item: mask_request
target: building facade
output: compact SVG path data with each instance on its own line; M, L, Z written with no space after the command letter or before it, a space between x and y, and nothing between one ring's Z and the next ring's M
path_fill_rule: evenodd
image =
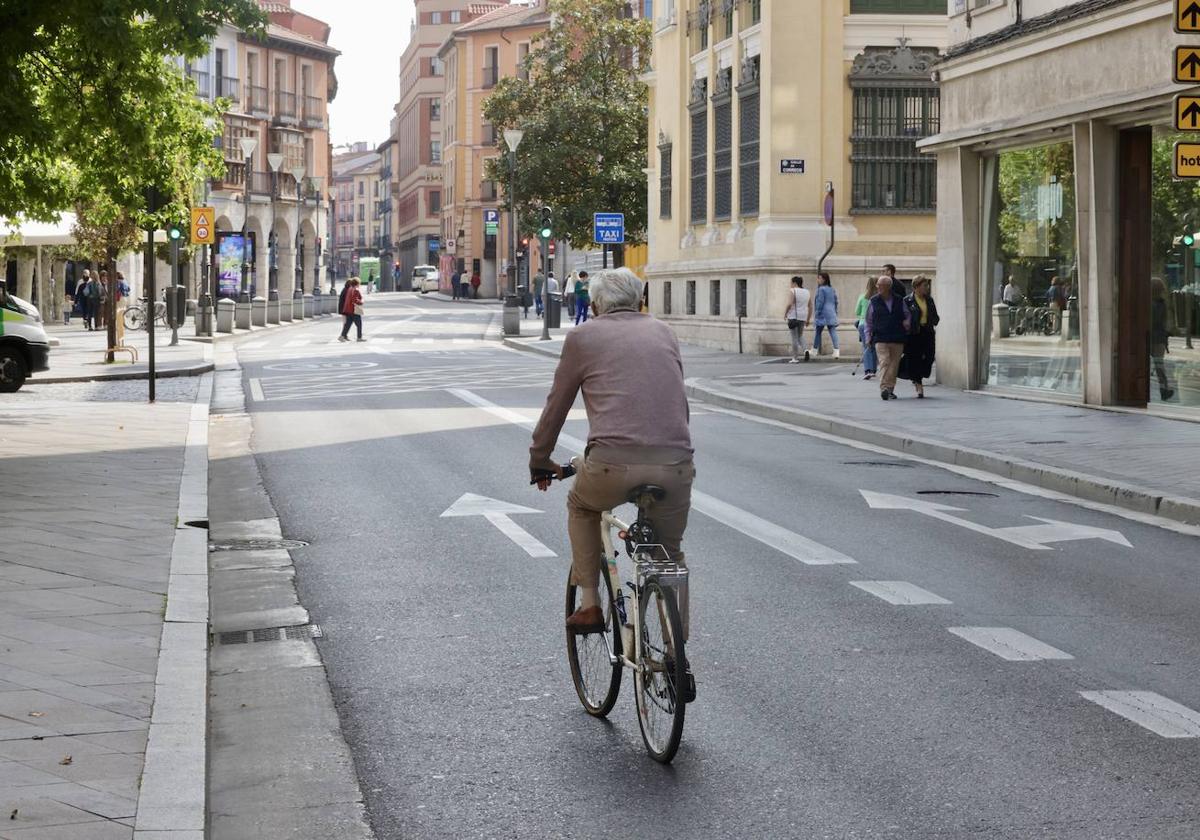
M531 51L534 39L550 26L550 16L542 2L500 6L455 29L436 54L446 73L442 109L442 186L440 227L443 246L439 266L445 283L456 270L481 276L480 296L496 297L503 286L502 275L508 259L511 232L509 214L500 212L503 184L486 179L486 161L502 154L503 140L499 133L483 116L483 104L500 79L524 73L524 61ZM485 213L498 220L494 227L487 228Z
M833 276L843 324L853 321L853 306L869 275L878 275L884 263L895 263L902 278L933 271L935 260L936 168L916 150L916 140L939 131L938 88L931 71L947 40L946 2L935 0L668 0L655 8L654 65L645 78L650 87L649 136L649 260L646 268L651 310L690 342L733 350L742 341L748 352L783 353L791 349L783 315L791 276L800 274L812 289L818 263ZM834 247L822 261L832 234L825 222L826 186L833 188ZM844 347L859 347L852 330L841 329Z
M243 228L248 235L246 257L250 263L249 284L252 295L291 297L318 289L329 244L328 216L331 157L327 106L338 90L333 67L339 52L328 45L330 27L322 21L291 9L289 0L260 3L270 16L265 38L257 40L225 27L214 41L209 55L185 65L202 98L228 100L220 144L225 156L226 174L210 183L209 204L215 208L218 243L215 259L218 297L235 297L240 290L240 236ZM254 152L246 159L241 145L244 138L254 139Z
M938 66L942 88L942 132L921 145L938 160L938 299L942 315L937 364L941 381L960 388L995 388L1101 405L1145 407L1194 415L1200 408L1200 318L1197 251L1190 244L1200 223L1194 182L1173 179L1174 129L1173 96L1190 88L1173 80L1174 47L1198 40L1173 33L1173 4L1151 0L1026 0L954 1L947 58Z
M381 258L381 266L385 265L380 246L388 240L383 224L383 159L374 147L360 141L334 157L333 172L336 228L335 247L337 275L342 278L359 275L359 264L363 257Z

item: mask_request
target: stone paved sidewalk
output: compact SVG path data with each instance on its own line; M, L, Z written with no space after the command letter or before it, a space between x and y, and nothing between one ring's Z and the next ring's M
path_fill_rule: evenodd
M47 386L33 399L23 392L0 401L0 664L0 837L4 840L101 840L132 838L153 705L187 435L193 412L192 401L146 403L80 401L74 386Z

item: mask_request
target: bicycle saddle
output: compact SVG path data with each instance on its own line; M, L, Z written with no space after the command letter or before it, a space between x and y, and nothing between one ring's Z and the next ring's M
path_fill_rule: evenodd
M667 492L663 487L649 484L637 486L630 491L627 497L627 501L634 504L639 504L639 500L648 495L652 501L657 502L661 501L666 497Z

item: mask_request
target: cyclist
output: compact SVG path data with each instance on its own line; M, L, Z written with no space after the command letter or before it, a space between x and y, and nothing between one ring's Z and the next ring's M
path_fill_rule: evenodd
M644 283L631 271L623 268L600 273L589 283L589 299L596 318L568 332L545 408L534 431L530 454L531 477L546 491L552 476L562 477L562 467L550 458L559 434L578 393L582 392L589 423L588 445L567 501L572 558L571 580L581 591L581 607L566 620L570 631L595 633L604 627L599 588L603 548L600 535L601 514L626 502L629 491L641 484L654 484L666 489L666 497L654 507L653 518L659 540L675 562L686 563L680 547L687 522L695 473L680 349L673 333L664 323L638 312ZM689 625L686 591L680 591L680 609L685 641ZM694 683L689 671L683 699L694 697Z

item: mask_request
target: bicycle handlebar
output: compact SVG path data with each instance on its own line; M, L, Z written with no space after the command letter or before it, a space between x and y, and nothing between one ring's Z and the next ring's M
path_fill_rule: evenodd
M530 479L530 485L537 484L541 479L556 480L564 480L575 475L577 471L575 466L570 462L562 466L562 472L561 476L555 474L549 471L540 471Z

